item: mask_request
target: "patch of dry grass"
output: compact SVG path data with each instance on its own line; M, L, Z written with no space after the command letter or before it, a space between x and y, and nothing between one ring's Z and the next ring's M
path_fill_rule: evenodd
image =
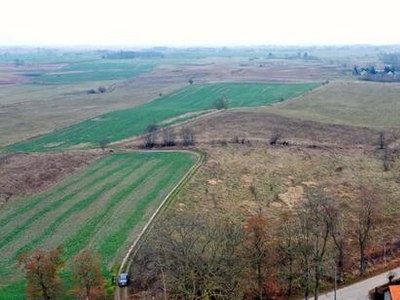
M400 109L399 93L400 95L400 84L396 83L378 83L370 82L354 81L352 82L337 82L326 85L325 87L304 95L295 100L282 103L271 109L274 113L278 113L286 117L297 118L305 120L310 120L328 123L354 125L354 126L387 127L396 127L400 126L400 119L397 114Z

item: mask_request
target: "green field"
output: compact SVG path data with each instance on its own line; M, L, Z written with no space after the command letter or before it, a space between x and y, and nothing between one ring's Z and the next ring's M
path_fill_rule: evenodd
M182 153L161 153L149 152L132 154L114 154L97 161L84 171L65 180L56 187L46 192L30 198L21 198L5 204L0 207L0 277L2 278L0 286L0 299L23 299L24 283L21 279L22 273L16 264L17 256L24 251L40 247L52 249L62 244L65 250L64 257L67 261L82 249L92 247L102 255L103 269L107 278L110 279L111 269L118 266L138 231L173 187L191 167L195 159L193 155ZM64 271L63 276L69 286L68 272Z
M53 72L49 72L35 78L33 81L46 84L72 84L91 81L120 80L136 77L153 69L157 64L139 60L96 60L89 62L83 62L71 63L60 69L58 69Z
M40 137L12 145L7 150L12 152L17 151L40 151L66 149L74 146L83 147L97 146L101 140L106 139L112 142L135 136L143 132L148 125L155 124L192 112L208 110L213 108L214 101L224 95L228 100L228 108L264 106L286 99L298 96L318 86L318 83L296 84L231 83L215 83L217 84L190 85L173 93L156 99L150 102L134 108L111 112L100 116L53 132Z

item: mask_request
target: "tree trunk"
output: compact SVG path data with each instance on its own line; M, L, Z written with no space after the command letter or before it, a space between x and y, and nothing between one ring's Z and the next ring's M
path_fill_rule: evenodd
M261 273L261 263L258 263L257 267L258 283L259 295L259 299L262 300L263 296L262 278Z
M339 247L339 251L337 263L337 280L340 284L341 283L344 281L344 251L342 246L340 249Z
M367 265L365 264L367 263L365 254L365 250L363 245L360 245L360 274L361 276L365 276L366 272Z
M289 278L289 283L288 292L288 296L291 296L293 291L293 259L292 255L290 255L289 260L289 273L290 271Z
M316 267L314 279L315 280L314 295L314 300L318 300L319 291L320 285L321 273L322 273L320 265L319 265ZM318 264L321 264L323 262L318 262Z

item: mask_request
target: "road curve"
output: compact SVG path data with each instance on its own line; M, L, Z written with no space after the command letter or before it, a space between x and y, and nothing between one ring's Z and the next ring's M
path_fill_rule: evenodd
M388 273L395 273L396 277L400 275L400 267L395 269L387 271L383 273L378 275L356 283L351 285L337 290L336 295L337 295L336 300L369 300L368 292L376 287L384 284L388 282ZM334 291L320 295L319 295L318 299L325 300L330 300L334 299Z

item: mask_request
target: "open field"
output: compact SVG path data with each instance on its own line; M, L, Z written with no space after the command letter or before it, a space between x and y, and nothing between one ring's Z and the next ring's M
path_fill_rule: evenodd
M138 153L114 154L97 161L85 170L68 178L46 192L30 198L19 198L2 205L0 211L1 236L0 241L0 275L3 279L0 288L0 298L21 297L24 293L23 282L21 282L19 272L15 272L17 256L25 251L39 247L52 249L61 244L65 247L64 258L67 260L84 248L93 248L101 254L103 267L109 279L112 268L117 267L132 241L149 216L172 188L189 169L194 161L194 156L182 153ZM64 271L63 276L68 282L68 272Z
M331 62L326 60L308 61L301 59L285 59L286 54L278 55L273 59L267 58L268 53L248 51L218 52L200 52L184 52L182 56L172 51L163 58L145 59L100 59L101 53L97 51L89 52L80 51L63 53L58 50L35 49L27 53L10 53L5 52L0 57L0 148L36 136L86 120L107 112L132 107L154 99L161 94L165 95L187 84L190 78L196 83L225 82L274 82L283 83L319 82L330 80L352 78L350 64L345 67L339 62ZM112 92L101 94L88 94L88 90L96 90L101 86L107 88L112 87ZM13 65L16 59L24 60L24 64L19 66ZM47 81L54 84L38 84ZM296 54L292 48L290 55Z
M87 90L101 86L109 86L110 82L93 82L71 85L58 85L53 87L29 84L0 87L0 148L13 143L58 129L96 116L110 111L137 106L157 97L161 93L166 94L187 84L187 82L148 82L136 80L129 83L117 83L114 91L101 94L88 94Z
M148 125L155 124L192 112L213 109L215 100L223 96L228 98L228 108L259 106L263 106L297 96L318 86L318 83L298 84L272 84L250 83L221 83L217 84L192 85L171 94L161 97L141 106L102 115L94 119L85 121L37 138L13 145L8 147L8 151L39 151L65 149L74 146L80 147L97 146L101 140L106 139L112 142L128 138L142 133Z
M191 78L195 83L226 82L278 82L283 83L320 82L328 80L351 78L351 66L344 67L339 63L332 63L328 61L307 61L300 59L285 59L283 54L274 59L266 59L267 53L257 52L260 58L251 60L254 55L250 52L217 53L213 56L206 56L207 53L186 53L183 57L172 52L164 58L120 60L100 59L100 52L73 52L61 53L55 50L46 52L40 49L28 53L0 54L0 86L0 108L0 148L36 136L112 111L131 107L153 100L161 94L165 95L186 85ZM96 90L101 86L107 88L112 87L113 91L102 94L88 94L88 90ZM54 85L33 84L42 80L54 81ZM14 59L24 59L24 65L14 66ZM144 69L136 72L144 66L152 66L151 70Z
M0 156L0 205L6 202L11 201L16 197L29 196L36 194L50 188L67 176L85 167L91 163L96 159L104 155L100 152L56 152L41 154L12 154Z
M291 102L286 102L274 107L271 111L281 114L287 117L300 118L304 120L312 120L320 122L361 126L382 127L396 127L400 126L400 118L397 116L400 109L399 95L400 91L400 84L394 83L389 84L368 82L336 82L328 85L323 89L317 90Z
M133 60L96 60L98 61L87 62L71 63L63 67L52 72L45 73L34 78L34 82L45 84L72 84L93 81L120 80L136 77L153 69L156 65L149 62L144 62Z

